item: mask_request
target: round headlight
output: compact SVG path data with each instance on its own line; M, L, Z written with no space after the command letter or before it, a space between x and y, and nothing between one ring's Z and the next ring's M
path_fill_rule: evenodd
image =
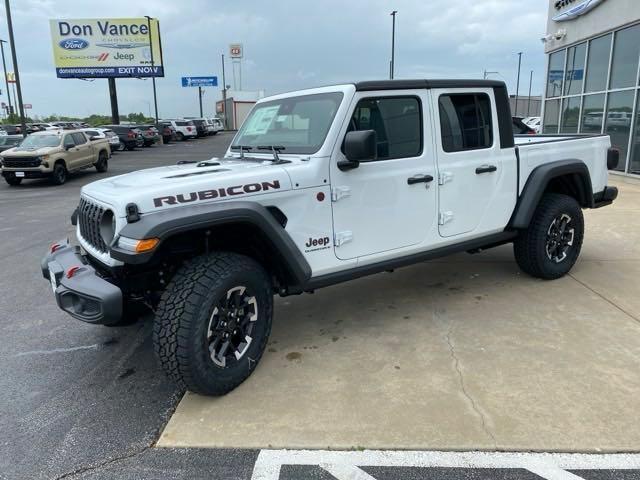
M116 221L114 213L110 210L105 210L101 218L100 225L100 233L103 240L108 247L113 240L115 235L116 227Z

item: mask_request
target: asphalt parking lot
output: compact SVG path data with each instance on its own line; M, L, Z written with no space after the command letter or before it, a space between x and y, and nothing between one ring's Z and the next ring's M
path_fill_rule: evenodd
M0 183L0 237L3 246L0 309L3 340L0 344L0 478L184 478L291 479L605 478L638 479L640 431L637 427L640 381L640 184L614 179L622 193L613 208L587 212L586 240L581 258L570 276L551 283L531 279L518 271L508 246L472 256L464 254L329 288L310 295L277 299L272 340L259 367L249 380L226 397L211 399L177 391L156 365L150 343L150 321L113 329L82 324L59 311L39 270L39 259L51 243L73 231L68 217L77 204L80 186L104 176L91 170L72 176L62 188L33 180L15 188ZM232 136L227 133L205 139L114 154L108 176L189 159L202 160L223 154ZM478 451L581 452L589 455L503 454L461 454L429 451Z

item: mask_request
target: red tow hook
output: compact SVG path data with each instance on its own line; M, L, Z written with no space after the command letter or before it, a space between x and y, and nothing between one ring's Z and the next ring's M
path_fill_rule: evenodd
M82 268L79 266L76 266L69 268L66 273L66 277L69 279L70 279Z
M53 253L63 247L62 246L62 245L58 243L54 243L56 244L52 244L50 248L50 253Z

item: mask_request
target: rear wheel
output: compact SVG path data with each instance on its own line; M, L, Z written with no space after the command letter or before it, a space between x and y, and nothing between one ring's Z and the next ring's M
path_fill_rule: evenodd
M51 182L56 185L61 185L65 183L67 179L67 169L63 163L57 163L54 167L53 172L51 176Z
M219 252L193 259L180 268L169 284L157 307L153 330L154 349L165 372L180 386L194 392L207 395L223 395L240 385L254 370L262 355L271 329L273 306L272 286L268 275L260 265L249 257L229 252Z
M185 137L183 133L181 132L177 132L176 135L177 140L182 141L186 140L185 139Z
M131 151L135 150L136 146L136 144L134 143L130 143L126 145L126 149L129 151Z
M575 199L566 195L558 194L544 194L534 214L528 229L522 232L514 243L514 251L516 260L521 269L532 276L544 279L557 279L569 272L575 263L580 253L584 235L584 220L581 208Z
M13 172L8 172L4 177L6 182L11 186L16 186L20 185L23 179L24 178L17 178Z
M108 156L106 151L101 151L99 154L98 160L95 165L96 169L98 172L103 173L107 171L108 169Z

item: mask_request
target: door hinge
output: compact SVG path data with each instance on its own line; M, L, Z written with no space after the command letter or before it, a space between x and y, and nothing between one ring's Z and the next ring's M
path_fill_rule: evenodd
M348 242L352 241L353 237L353 233L350 231L342 231L344 232L339 232L334 235L334 244L337 248L338 247Z
M453 220L454 215L452 211L447 211L445 212L440 212L439 217L439 222L438 220L439 225L444 225L449 222Z
M443 185L453 180L453 172L443 171L438 174L438 183L439 185Z
M351 195L351 191L350 187L346 186L340 186L332 188L331 192L331 196L332 202L336 202L340 200L342 198L347 197Z

